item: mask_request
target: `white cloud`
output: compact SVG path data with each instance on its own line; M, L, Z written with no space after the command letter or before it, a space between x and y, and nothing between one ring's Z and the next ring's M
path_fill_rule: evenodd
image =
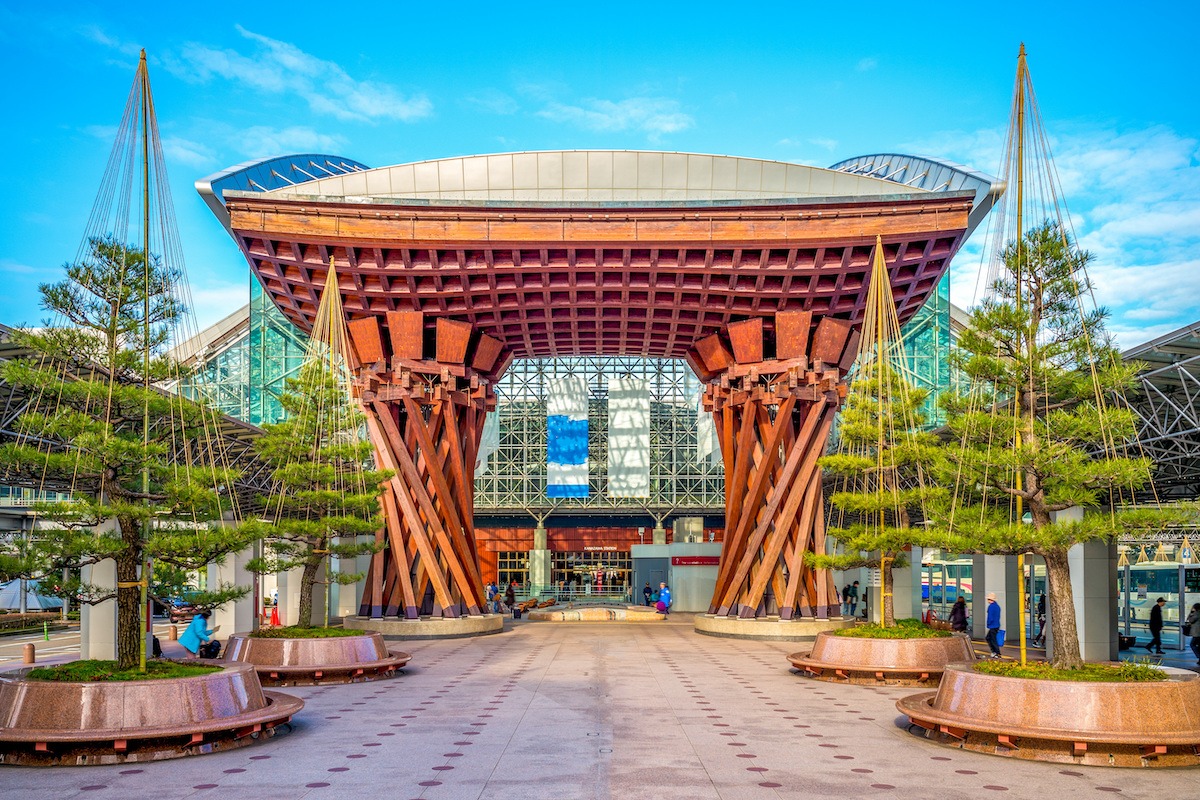
M136 43L124 41L111 35L97 25L92 24L79 27L77 32L84 37L96 43L130 56L138 56L142 47Z
M217 78L233 81L268 93L293 94L303 99L314 112L330 115L341 120L377 121L384 120L412 121L428 116L432 111L432 103L421 94L407 95L391 84L353 78L337 63L318 58L289 43L267 37L238 26L237 31L255 47L247 55L231 48L219 49L197 43L184 45L178 57L166 60L167 68L183 79L201 83Z
M500 115L510 115L516 113L519 109L519 105L513 97L501 91L492 89L487 89L463 98L467 104L485 112Z
M345 140L340 136L324 134L306 126L294 126L278 129L267 126L255 126L235 134L232 141L233 146L245 155L251 157L265 157L289 153L308 152L334 152L345 144Z
M663 135L678 132L693 126L695 120L689 115L682 112L677 101L664 98L636 97L618 101L599 99L587 99L574 106L551 101L537 115L558 122L563 122L592 130L606 132L641 131L654 140Z
M164 155L169 164L176 163L189 167L204 167L216 163L216 155L210 147L202 143L175 136L163 138L161 143Z
M1068 124L1056 126L1050 142L1065 201L1080 246L1092 254L1089 270L1097 302L1111 310L1109 329L1122 347L1130 347L1200 319L1200 190L1200 141L1161 126L1127 132L1093 125ZM945 132L923 142L901 145L901 149L957 160L988 173L998 170L1005 131L985 130L971 133ZM983 249L982 229L952 264L952 293L956 303L967 304L974 298L979 256Z
M0 274L19 275L23 276L37 274L46 270L39 268L12 260L8 258L0 258Z
M874 57L864 57L857 62L856 67L856 71L861 72L866 72L874 69L878 64L878 59Z

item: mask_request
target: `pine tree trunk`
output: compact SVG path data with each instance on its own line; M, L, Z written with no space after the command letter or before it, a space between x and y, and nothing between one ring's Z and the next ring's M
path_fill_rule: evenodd
M119 669L130 669L139 666L142 634L141 626L140 591L136 585L142 550L142 533L136 520L121 518L119 523L125 548L115 555L117 587L117 614L116 649Z
M297 625L301 627L313 627L312 615L313 609L313 591L317 574L321 561L320 556L310 556L304 564L301 580L299 609Z
M892 572L892 565L895 559L891 559L885 568L881 569L882 623L884 627L891 627L895 625L894 601L894 578Z
M1075 610L1067 553L1065 549L1041 552L1046 564L1051 628L1053 639L1053 651L1052 666L1059 668L1074 668L1082 665Z

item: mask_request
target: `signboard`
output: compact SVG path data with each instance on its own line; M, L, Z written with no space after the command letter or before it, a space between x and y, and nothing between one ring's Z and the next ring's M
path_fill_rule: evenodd
M719 556L671 556L671 566L719 566Z
M603 546L584 546L583 549L585 551L615 551L618 549L617 546L609 545Z
M868 578L867 585L871 587L877 588L882 586L882 577L880 569L876 568L872 568L868 570Z

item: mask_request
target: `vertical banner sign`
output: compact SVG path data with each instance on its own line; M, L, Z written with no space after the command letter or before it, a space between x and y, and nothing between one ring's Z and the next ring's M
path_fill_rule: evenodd
M714 415L703 407L704 393L702 389L697 396L696 405L697 440L697 462L702 465L706 457L714 463L719 463L721 459L717 432Z
M569 376L547 382L547 498L580 498L589 496L588 475L588 396L586 379L582 376Z
M650 498L650 408L649 385L646 380L630 378L611 378L608 382L608 493L610 497L629 498Z
M475 475L482 475L487 473L490 457L499 448L499 435L500 431L499 420L499 405L497 408L486 415L479 448L476 459L475 470Z

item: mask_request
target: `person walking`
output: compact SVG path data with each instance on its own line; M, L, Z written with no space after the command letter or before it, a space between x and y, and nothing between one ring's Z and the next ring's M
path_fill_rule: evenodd
M206 627L211 615L210 611L205 610L198 613L194 616L185 632L179 638L179 643L193 656L199 656L213 658L217 655L211 653L212 638L220 626L214 626L211 630ZM217 645L217 654L219 654L219 645Z
M510 610L516 605L516 581L514 580L509 583L506 588L504 597L505 599L505 604Z
M1190 645L1191 649L1198 660L1198 664L1200 664L1200 603L1195 603L1191 608L1185 622L1183 634L1191 636Z
M644 599L644 605L648 607L652 605L651 596L653 593L650 582L647 581L642 591Z
M988 593L986 597L987 602L986 625L987 631L986 640L991 652L991 658L1001 658L1001 652L998 642L998 638L1001 622L1001 606L996 600L996 593Z
M1043 593L1039 598L1037 609L1037 615L1038 629L1037 634L1032 641L1035 646L1045 647L1046 621L1046 597Z
M661 582L659 592L659 603L662 604L662 610L664 614L669 614L671 603L671 593L669 588L665 582Z
M1150 642L1146 644L1146 648L1150 651L1160 655L1164 654L1162 647L1161 636L1161 632L1163 628L1163 615L1162 610L1166 602L1166 598L1160 597L1156 600L1155 605L1151 607L1149 622L1149 628L1152 638Z
M847 588L846 598L849 608L849 616L853 617L856 615L856 611L859 599L859 581L853 581Z
M958 596L949 614L948 620L952 629L956 632L965 633L967 629L967 622L968 618L967 609L964 597Z

